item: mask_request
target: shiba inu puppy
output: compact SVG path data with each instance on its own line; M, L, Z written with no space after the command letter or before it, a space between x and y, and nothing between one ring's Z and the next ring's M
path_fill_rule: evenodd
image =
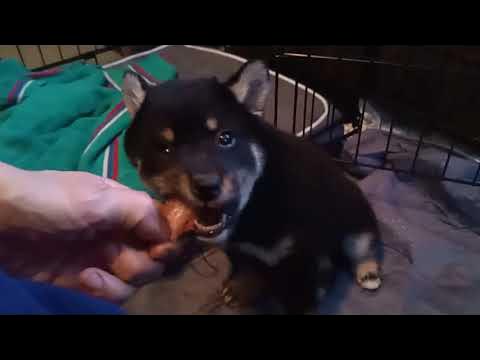
M287 313L304 313L315 305L319 280L330 274L338 261L347 260L359 286L373 291L381 286L379 251L379 233L374 212L360 190L318 146L276 129L261 118L271 87L268 70L263 62L253 61L245 64L227 81L222 83L215 78L187 80L177 79L152 87L134 73L127 73L124 80L124 100L134 119L126 134L125 149L146 185L162 197L179 199L196 211L197 240L212 243L224 248L232 263L232 274L222 293L228 302L241 306L247 306L266 296L272 296L280 302Z

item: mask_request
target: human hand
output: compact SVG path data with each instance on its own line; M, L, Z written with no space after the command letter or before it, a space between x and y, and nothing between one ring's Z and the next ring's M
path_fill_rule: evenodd
M131 190L111 180L80 172L39 171L34 173L0 165L0 198L0 266L12 275L27 277L34 280L50 282L57 285L84 290L93 295L117 302L122 302L132 295L137 287L160 277L164 269L161 260L177 251L175 244L166 240L168 236L168 226L158 214L153 201L147 194ZM155 254L157 261L150 254Z

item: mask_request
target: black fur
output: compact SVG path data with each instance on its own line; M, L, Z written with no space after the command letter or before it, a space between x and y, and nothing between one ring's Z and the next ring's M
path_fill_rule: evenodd
M284 133L271 127L263 121L257 121L255 131L256 137L265 150L266 156L266 165L263 174L258 180L252 193L248 204L240 216L237 228L231 239L231 244L246 241L268 247L273 245L280 238L292 234L296 241L295 256L277 268L269 271L275 294L283 297L292 312L303 312L307 306L312 306L318 284L314 280L318 278L317 269L314 265L319 256L331 256L336 265L342 260L340 244L345 235L352 233L373 232L378 239L378 231L375 216L365 197L357 186L346 177L337 166L317 145ZM235 247L230 251L235 253Z
M216 172L226 176L240 169L253 173L255 168L255 160L250 150L250 144L256 144L263 154L264 165L243 211L238 210L240 183L234 183L235 198L223 205L233 216L230 226L234 230L226 244L226 251L233 264L232 281L228 284L233 296L241 296L249 292L249 281L262 280L261 292L246 297L250 303L269 294L279 299L289 313L301 313L314 305L319 277L330 279L330 274L320 274L316 262L322 258L341 258L343 241L347 235L369 232L375 236L366 256L377 260L378 229L374 213L359 188L347 178L331 159L316 145L275 129L248 110L246 106L238 101L228 86L238 82L248 63L224 85L213 79L185 80L172 81L147 90L146 98L126 136L126 152L135 161L141 159L141 176L147 180L159 174L174 173L167 178L171 185L163 194L182 198L177 184L182 174L208 173ZM237 249L239 244L247 242L269 250L286 235L294 239L293 253L275 266L269 266ZM215 141L219 131L230 130L237 140L234 148L226 150L219 148ZM157 134L164 128L171 128L175 135L171 153L165 154L163 149L166 145ZM209 131L205 126L205 119L215 117L220 125L217 131ZM254 82L254 86L262 85Z

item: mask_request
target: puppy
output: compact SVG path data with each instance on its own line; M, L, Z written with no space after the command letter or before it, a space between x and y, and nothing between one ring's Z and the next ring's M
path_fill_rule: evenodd
M380 287L379 232L374 212L360 190L318 146L276 129L261 118L271 87L268 69L262 62L253 61L245 64L227 81L222 83L215 78L188 80L172 80L152 88L134 73L127 73L124 80L124 101L133 118L125 139L125 149L146 185L163 198L177 198L194 208L198 218L196 239L223 247L232 264L232 274L222 293L226 301L237 306L250 306L267 297L275 298L287 313L304 313L312 309L318 301L316 295L320 280L331 279L333 265L345 260L352 270L358 285L365 289L374 290Z

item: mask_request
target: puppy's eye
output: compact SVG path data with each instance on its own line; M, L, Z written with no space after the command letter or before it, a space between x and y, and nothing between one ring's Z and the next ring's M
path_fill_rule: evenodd
M160 144L158 148L160 151L161 152L165 154L171 154L173 150L174 149L170 146L165 144Z
M234 137L230 131L223 131L218 134L217 139L219 146L227 148L234 146L236 141L235 137Z

